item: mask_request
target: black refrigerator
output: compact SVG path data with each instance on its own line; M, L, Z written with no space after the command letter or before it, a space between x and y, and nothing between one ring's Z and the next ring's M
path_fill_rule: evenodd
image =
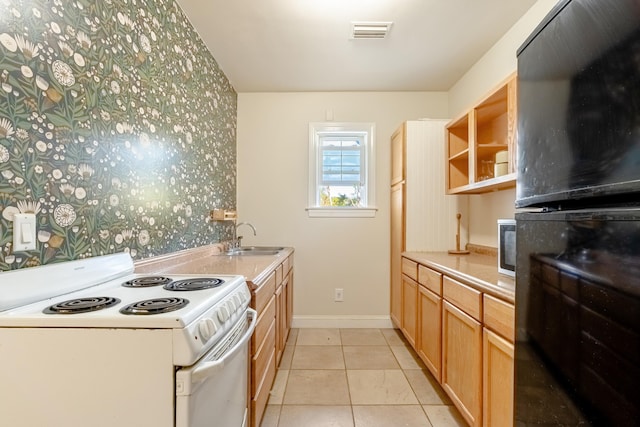
M516 209L516 247L515 426L640 426L640 0L561 0L518 50L518 139Z

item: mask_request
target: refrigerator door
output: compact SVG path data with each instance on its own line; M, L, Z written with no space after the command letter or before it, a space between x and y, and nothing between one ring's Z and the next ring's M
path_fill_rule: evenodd
M640 192L640 77L636 60L640 54L640 8L637 0L573 0L560 2L548 18L520 49L518 59L518 158L517 207L542 206L584 207L596 203L593 199L612 198L615 204L628 200L628 193Z
M544 213L516 213L517 226L516 311L516 425L587 425L626 426L636 425L640 417L640 394L636 392L640 379L640 209L611 210L571 211Z

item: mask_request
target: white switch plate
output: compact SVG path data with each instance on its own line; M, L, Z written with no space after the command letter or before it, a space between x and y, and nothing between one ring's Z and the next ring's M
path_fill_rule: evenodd
M13 252L21 251L36 250L36 215L32 213L28 213L26 214L15 214L13 221Z

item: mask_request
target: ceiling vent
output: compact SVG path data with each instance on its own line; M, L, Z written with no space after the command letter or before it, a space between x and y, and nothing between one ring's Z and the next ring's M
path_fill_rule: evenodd
M384 39L388 34L392 25L392 22L351 22L351 39Z

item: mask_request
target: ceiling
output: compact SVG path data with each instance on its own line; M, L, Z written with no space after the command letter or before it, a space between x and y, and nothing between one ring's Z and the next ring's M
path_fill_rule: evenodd
M447 91L534 4L536 0L225 0L177 0L199 33L237 92L386 91ZM381 40L350 40L351 21L393 21L388 38Z

